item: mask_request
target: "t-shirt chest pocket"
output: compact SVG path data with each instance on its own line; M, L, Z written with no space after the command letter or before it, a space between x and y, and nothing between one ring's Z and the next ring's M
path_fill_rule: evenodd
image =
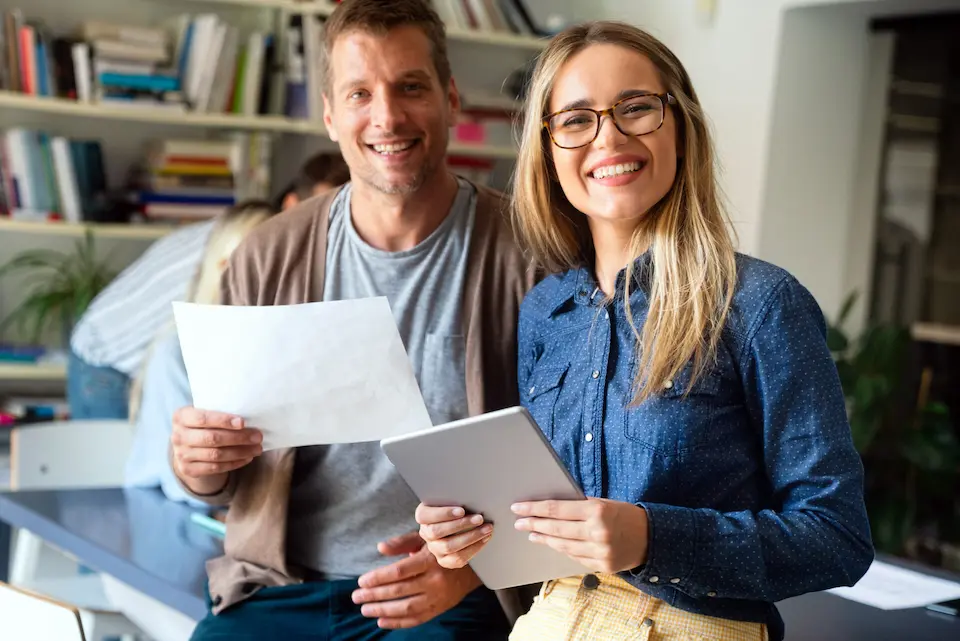
M449 335L441 333L428 333L425 338L423 351L420 386L426 407L435 426L464 418L468 415L468 408L465 379L465 338L460 335Z
M688 365L672 379L662 382L655 395L637 407L629 407L625 413L625 434L627 438L666 456L675 456L691 450L716 444L717 438L712 438L710 429L718 407L721 379L720 373L706 369L691 386L692 365Z
M570 366L568 363L538 366L529 379L529 387L524 392L524 404L545 436L549 439L553 438L558 406L559 394Z

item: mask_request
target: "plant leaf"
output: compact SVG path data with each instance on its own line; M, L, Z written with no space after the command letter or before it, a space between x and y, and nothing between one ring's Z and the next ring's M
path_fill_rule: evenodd
M842 353L848 349L849 345L849 341L844 333L839 327L833 326L829 326L827 329L827 335L826 339L828 348L831 352Z
M842 326L846 321L858 298L859 294L855 289L847 297L842 305L836 321L836 326Z
M877 550L891 554L901 554L910 535L914 529L916 518L916 509L911 503L900 498L891 497L878 504L872 505L869 511L873 541Z

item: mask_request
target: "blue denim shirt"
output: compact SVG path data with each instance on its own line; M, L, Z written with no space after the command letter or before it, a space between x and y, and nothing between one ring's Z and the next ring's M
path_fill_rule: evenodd
M623 308L624 274L620 273L614 302L606 304L589 270L584 268L548 277L529 293L522 306L519 324L519 375L521 399L587 495L642 505L649 517L649 545L646 565L622 574L632 585L680 609L717 617L767 623L772 641L783 636L782 621L773 603L795 595L855 583L868 569L874 555L864 502L862 463L853 445L838 375L825 341L825 320L813 296L788 273L760 260L738 254L738 285L715 364L690 388L690 365L672 381L664 381L658 395L635 407L630 407L637 370L636 337ZM641 327L648 309L650 253L637 260L636 286L631 288L631 305L635 321Z

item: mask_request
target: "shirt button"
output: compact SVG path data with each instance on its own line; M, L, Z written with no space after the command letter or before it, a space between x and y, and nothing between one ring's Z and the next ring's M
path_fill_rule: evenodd
M671 578L669 582L673 584L677 584L681 581L680 580L679 578Z
M587 433L585 436L585 440L588 442L592 442L593 438L593 437L592 433Z
M597 370L594 370L592 373L592 377L595 379L599 378L600 374L601 373Z
M664 388L666 389L670 389L672 388L674 384L672 380L668 380L664 382Z
M708 598L709 597L716 597L718 593L711 591L707 593Z
M599 578L594 574L586 574L582 580L582 584L584 588L589 590L593 590L599 587L600 583Z
M653 576L649 577L649 582L652 583L658 583L660 579L659 578L658 576Z

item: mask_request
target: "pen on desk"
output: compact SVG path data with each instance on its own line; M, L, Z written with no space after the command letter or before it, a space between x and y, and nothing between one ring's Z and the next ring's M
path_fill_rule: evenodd
M205 514L198 512L191 513L191 521L221 539L225 537L226 529L226 525L223 523Z

